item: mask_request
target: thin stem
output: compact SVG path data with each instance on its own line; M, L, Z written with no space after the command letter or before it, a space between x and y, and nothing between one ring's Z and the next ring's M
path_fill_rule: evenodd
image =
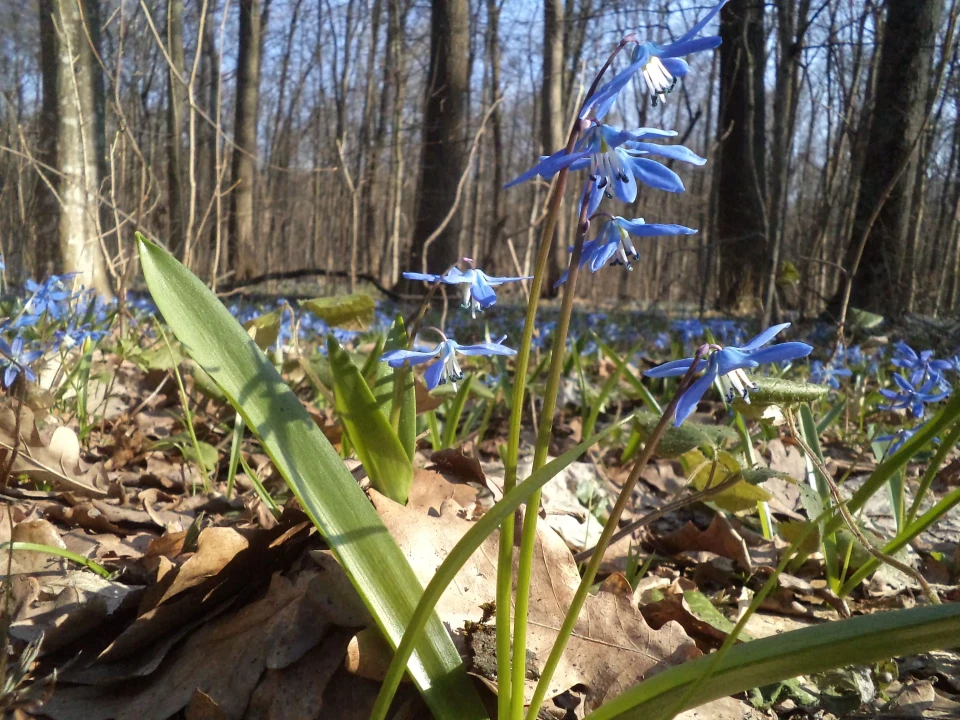
M557 177L538 251L521 341L514 371L514 385L505 462L504 495L516 486L519 444L526 380L538 306L549 259L569 170L564 168ZM510 613L512 590L512 568L515 518L510 518L501 525L498 563L496 607L498 694L498 707L503 718L509 717L511 695L510 691L511 663ZM579 123L571 132L566 151L571 153L579 135Z
M109 579L112 574L98 563L90 559L71 551L53 546L35 543L13 541L0 544L0 550L7 550L11 552L26 551L58 556L85 567L104 578Z
M584 572L579 586L542 671L526 716L526 720L536 720L551 682L603 559L604 553L617 529L620 518L646 465L651 458L670 420L674 417L679 400L690 384L696 372L697 365L707 350L707 346L700 346L687 372L682 378L672 398L637 459L606 522L594 552Z
M570 168L564 168L558 173L549 205L529 293L523 333L515 368L515 379L505 463L504 494L516 486L522 412L529 361L538 306L551 252ZM512 568L515 518L511 518L501 525L498 564L496 606L496 628L497 666L499 686L498 707L500 717L507 718L512 705L510 685L505 679L511 677L510 616L512 581ZM584 99L584 105L596 91L603 76L623 47L635 39L630 36L620 41L598 73ZM582 122L574 122L565 148L567 155L573 151L582 130ZM525 666L525 659L519 655L520 665Z
M551 438L557 399L566 351L566 344L576 291L576 285L585 235L589 225L586 219L586 202L581 210L581 221L571 256L567 282L565 283L560 312L551 349L551 359L536 442L532 471L540 469L546 462ZM527 620L538 514L541 492L537 491L527 501L523 524L516 586L513 651L511 717L515 720L523 720Z

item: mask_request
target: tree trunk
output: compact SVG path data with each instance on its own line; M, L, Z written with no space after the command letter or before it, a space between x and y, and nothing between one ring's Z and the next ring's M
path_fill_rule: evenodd
M237 67L234 138L235 145L232 157L232 170L233 186L229 222L230 261L238 279L250 277L259 272L254 233L254 186L256 178L257 134L260 64L264 23L270 0L265 2L262 16L260 0L239 0L239 43Z
M467 0L432 0L430 58L425 104L423 143L420 166L420 185L409 268L421 272L425 258L428 272L442 273L456 262L460 224L459 212L452 219L427 249L425 241L441 224L454 206L458 184L463 173L465 157L464 128L467 111L465 97L468 80L467 68L469 13Z
M764 87L763 80L765 57L762 3L758 0L733 0L721 11L720 83L718 136L721 140L716 164L717 202L716 238L720 260L720 305L727 310L740 309L755 302L760 295L764 271L767 266L767 227L764 197L765 187Z
M541 153L547 155L554 153L564 144L565 112L563 99L564 77L564 34L563 27L564 9L562 0L544 0L544 28L541 121ZM566 211L561 209L556 228L547 280L542 293L547 296L554 296L557 291L554 285L566 268L568 260L568 250L566 240Z
M55 0L39 0L40 62L43 89L37 154L37 160L53 169L59 166L57 148L59 128L58 53L58 41L55 20ZM35 244L33 252L32 263L35 274L40 278L62 271L63 259L59 238L60 208L55 192L60 185L57 175L41 167L37 187L38 197L34 217ZM24 258L24 262L30 262L31 258Z
M57 150L61 174L60 193L62 208L59 225L61 250L65 271L78 273L76 282L109 298L113 295L102 250L99 217L99 167L97 147L104 144L97 139L96 74L99 70L88 42L89 29L84 22L97 15L96 0L58 0L59 39L57 81L59 114Z
M185 206L183 192L183 152L182 141L183 119L188 106L186 89L182 82L185 67L182 18L183 14L183 0L167 0L167 45L172 67L167 67L167 106L166 113L168 140L167 153L167 199L169 218L168 242L172 253L180 258L186 246L185 229Z
M888 0L877 80L876 97L860 182L860 188L845 265L849 271L856 267L849 306L887 315L899 315L905 308L902 301L906 294L899 281L900 267L905 263L906 235L910 217L911 173L901 171L910 158L925 114L925 102L931 80L930 67L942 0ZM899 171L900 177L887 197L883 197ZM879 206L879 214L871 228L868 224ZM862 257L857 258L866 235Z

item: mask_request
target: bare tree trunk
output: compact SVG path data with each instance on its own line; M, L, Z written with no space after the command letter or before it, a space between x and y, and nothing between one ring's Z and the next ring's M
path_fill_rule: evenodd
M765 61L763 21L763 6L760 0L733 0L721 11L720 84L719 123L718 131L721 141L716 165L717 199L717 237L721 268L720 285L720 304L726 310L736 309L760 297L764 270L768 267L766 210L764 201L765 183L764 101L763 80Z
M58 41L55 20L55 0L39 0L40 49L40 60L43 91L39 129L40 137L36 155L39 162L51 167L58 167L57 143L59 130ZM36 210L32 225L35 229L35 243L32 258L24 258L25 263L31 260L35 272L40 278L61 271L63 260L59 238L60 206L56 193L60 185L57 175L40 167L37 171L43 175L38 180Z
M908 226L911 189L910 173L903 173L887 198L883 198L888 186L913 152L915 140L923 120L930 79L930 67L942 0L887 0L887 15L882 42L875 103L860 183L860 190L845 264L849 271L856 265L863 236L869 231L855 276L850 299L851 306L887 315L897 315L905 310L903 289L899 283L899 269L905 261L905 239ZM877 207L883 204L871 229L868 225Z
M102 249L99 216L99 168L97 130L96 86L95 75L98 71L88 40L89 29L84 26L85 21L97 16L94 0L58 0L59 40L58 92L59 106L58 158L62 175L61 189L60 242L65 271L78 273L77 282L105 296L113 297Z
M487 63L490 70L490 101L494 106L490 120L491 125L492 145L490 149L492 157L491 202L490 226L485 255L492 255L500 245L506 219L503 207L503 186L504 182L502 122L503 115L499 103L501 99L500 82L501 58L499 34L500 7L495 0L487 0L487 26L486 45Z
M234 187L231 196L228 237L231 248L230 260L239 280L259 273L254 231L254 188L257 170L257 123L262 42L270 0L264 0L262 14L260 0L240 0L239 37L235 109L234 144L232 159L232 174Z
M432 0L430 62L426 92L423 143L421 158L420 183L409 268L421 271L425 261L428 272L442 273L456 262L461 220L461 213L455 213L451 221L427 249L426 240L441 224L454 207L458 184L463 173L466 153L464 133L467 111L465 99L468 82L469 12L467 0Z
M183 173L183 156L182 139L183 120L187 105L186 89L180 79L184 77L185 67L182 18L183 14L183 0L167 0L167 45L172 67L167 67L167 128L168 136L167 159L167 199L169 224L168 237L171 252L177 256L181 256L186 245L185 230L185 206L182 187Z
M541 152L545 155L551 154L564 145L565 111L563 99L564 79L564 38L563 27L564 9L562 0L544 0L544 25L541 121ZM561 211L556 227L553 250L547 280L544 286L544 295L556 295L555 283L566 269L568 254L566 243L566 211Z
M771 154L770 200L768 210L768 220L770 231L770 267L767 275L762 326L768 326L771 320L778 268L784 233L785 216L787 208L786 199L797 109L797 100L800 64L809 11L810 0L801 0L795 9L792 2L777 2L777 43L778 53L773 108L773 120Z

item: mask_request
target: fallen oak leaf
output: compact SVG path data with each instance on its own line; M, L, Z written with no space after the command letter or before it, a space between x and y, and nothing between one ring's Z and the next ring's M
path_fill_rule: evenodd
M658 669L699 655L700 651L677 623L668 623L657 632L649 627L631 597L604 591L588 598L549 688L548 697L553 697L578 684L587 687L584 707L590 711ZM558 629L581 580L573 557L563 540L553 530L540 524L535 545L529 616L528 646L534 658L532 671L539 667L556 641ZM375 491L370 491L371 501L421 581L427 583L455 544L471 526L471 522L459 517L454 503L445 503L437 517L426 515L393 502ZM467 622L478 623L484 620L482 606L495 600L498 539L496 533L487 538L446 589L437 606L438 615L453 633L463 629ZM525 684L525 699L531 699L536 681L531 676Z
M10 452L17 443L18 451L11 473L15 476L24 475L39 483L62 486L74 491L96 496L106 496L108 491L96 486L100 480L101 470L99 466L83 467L80 458L80 447L76 432L66 427L57 427L48 443L44 443L39 434L32 411L23 406L19 423L20 441L15 443L17 420L14 410L6 409L0 410L0 447Z
M708 551L735 561L747 572L753 572L753 565L747 544L722 513L716 513L707 530L701 530L690 521L679 529L659 538L655 544L666 553L675 554L686 551Z

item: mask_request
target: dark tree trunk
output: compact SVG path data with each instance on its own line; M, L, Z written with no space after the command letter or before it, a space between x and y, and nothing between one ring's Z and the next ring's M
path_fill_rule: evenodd
M259 272L254 235L254 186L256 178L257 136L257 119L262 38L269 0L265 4L262 16L260 0L240 0L239 39L236 88L236 101L232 171L233 185L229 221L230 262L236 273L236 280L251 277Z
M425 242L444 220L455 203L457 187L464 170L465 152L464 128L467 110L465 100L468 81L468 44L469 12L467 0L433 0L431 14L431 52L425 103L425 112L419 188L416 217L413 233L410 266L410 270L421 271L425 253L427 271L441 274L456 262L460 223L459 212L426 250Z
M58 76L58 42L54 20L55 0L39 0L40 62L43 88L37 157L38 161L52 168L58 168L57 146L59 122ZM42 178L38 178L38 200L36 206L35 228L36 238L32 261L34 272L38 278L62 271L63 261L59 239L60 205L53 191L59 186L57 173L41 168Z
M733 310L753 303L761 294L764 270L767 266L767 230L765 200L764 74L765 56L765 40L763 26L763 6L761 0L732 0L721 13L720 90L718 135L721 140L716 164L717 200L716 238L720 260L720 304L724 309Z
M900 268L906 263L906 235L910 219L911 173L903 171L888 197L884 196L890 184L908 161L925 115L925 106L931 78L930 67L942 0L888 0L877 81L876 98L860 183L860 191L853 222L853 230L845 264L848 269L856 268L849 305L885 315L897 315L906 308L900 301L906 297L906 288L901 286ZM860 246L866 233L866 244L857 264ZM874 225L869 227L871 218L882 203Z

